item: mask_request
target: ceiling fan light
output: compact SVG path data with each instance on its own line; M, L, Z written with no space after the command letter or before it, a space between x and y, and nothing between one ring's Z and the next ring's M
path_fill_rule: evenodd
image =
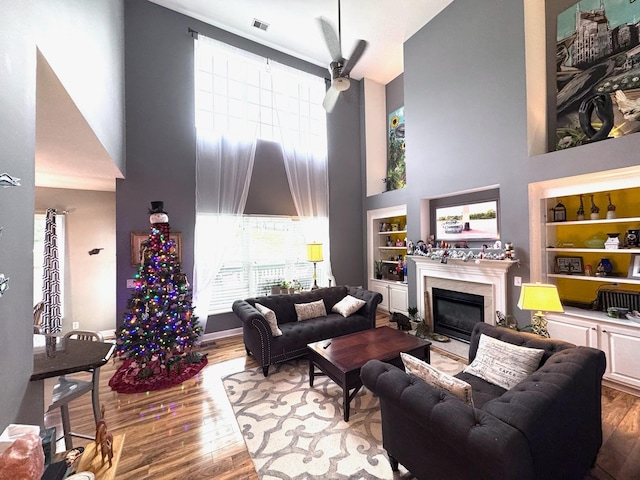
M350 81L348 78L344 77L338 77L333 80L332 85L333 88L340 92L347 90L350 86Z

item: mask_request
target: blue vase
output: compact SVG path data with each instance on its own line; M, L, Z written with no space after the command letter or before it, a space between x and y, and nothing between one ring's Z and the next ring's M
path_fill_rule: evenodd
M609 276L612 274L613 270L613 266L611 262L608 258L602 258L598 264L596 272L596 276Z

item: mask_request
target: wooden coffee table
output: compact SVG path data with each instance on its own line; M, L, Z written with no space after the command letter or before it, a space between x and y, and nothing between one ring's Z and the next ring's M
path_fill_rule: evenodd
M375 359L393 364L402 368L400 353L404 352L412 355L422 360L430 361L430 342L386 326L308 344L309 374L310 387L313 387L314 377L320 374L326 374L343 389L344 420L349 421L350 402L359 391L362 386L360 375L361 367L370 360ZM316 365L323 373L315 373Z

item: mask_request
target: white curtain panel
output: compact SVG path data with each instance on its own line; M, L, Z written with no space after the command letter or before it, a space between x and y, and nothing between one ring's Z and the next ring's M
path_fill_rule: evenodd
M213 282L223 262L225 246L228 242L229 232L235 232L238 227L246 204L255 156L256 141L238 140L211 132L207 134L200 130L197 135L196 162L196 214L195 235L194 298L195 312L201 324L205 325L208 314L208 307L211 300Z
M302 222L307 243L321 243L323 247L324 269L326 276L335 283L331 268L329 228L328 167L326 122L326 114L322 106L322 100L325 90L324 80L277 63L270 60L273 83L275 118L281 134L281 144L287 177L296 211ZM297 117L295 122L288 121L291 116Z

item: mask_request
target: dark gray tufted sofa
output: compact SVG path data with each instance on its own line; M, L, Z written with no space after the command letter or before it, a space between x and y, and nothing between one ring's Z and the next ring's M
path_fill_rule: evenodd
M391 365L371 360L361 370L362 383L380 398L384 447L394 468L401 463L418 479L475 480L485 479L508 480L582 479L593 465L602 442L601 403L601 382L606 363L604 353L597 349L575 346L568 343L481 323L474 328L470 345L469 362L475 358L481 333L518 345L545 349L539 369L509 391L466 373L455 375L472 385L475 409L454 397Z
M234 301L232 308L242 323L245 348L260 364L266 377L270 365L306 355L307 351L306 344L359 331L375 328L377 306L382 300L382 294L357 287L345 286L326 287L298 294L284 295L274 295ZM312 302L320 299L324 301L327 316L298 321L294 304ZM339 314L331 312L332 307L347 295L351 295L367 302L361 309L346 318ZM275 312L282 336L274 337L267 322L261 313L254 307L257 302Z

